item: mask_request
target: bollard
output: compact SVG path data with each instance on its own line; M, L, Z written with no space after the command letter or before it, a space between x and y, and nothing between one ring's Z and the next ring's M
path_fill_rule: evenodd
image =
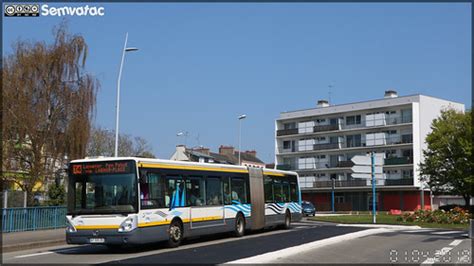
M472 238L473 232L473 219L470 219L469 222L470 223L469 230L469 238L473 239Z

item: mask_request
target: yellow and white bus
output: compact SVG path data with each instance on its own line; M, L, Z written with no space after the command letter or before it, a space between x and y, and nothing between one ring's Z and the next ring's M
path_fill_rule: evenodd
M255 230L273 226L290 227L290 222L302 219L301 196L296 172L220 164L199 163L128 157L126 158L105 158L76 160L71 162L69 166L68 193L68 207L66 237L68 244L101 244L113 246L167 241L169 246L176 247L186 237L232 231L237 236L242 236L246 230Z

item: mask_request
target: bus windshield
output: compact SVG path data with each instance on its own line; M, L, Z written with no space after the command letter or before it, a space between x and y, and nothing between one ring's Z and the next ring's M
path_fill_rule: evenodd
M99 163L85 163L71 166L72 172L69 179L68 202L68 213L73 214L108 214L117 213L121 214L134 213L138 211L137 181L136 174L134 170L134 162L101 162Z

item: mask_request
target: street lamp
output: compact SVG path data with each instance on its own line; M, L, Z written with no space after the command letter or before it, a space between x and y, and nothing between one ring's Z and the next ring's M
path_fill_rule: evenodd
M122 56L121 61L119 72L117 84L117 89L116 110L116 118L115 139L115 154L114 152L115 157L118 157L118 148L119 128L119 121L120 101L120 86L122 71L125 55L126 52L138 51L138 48L132 47L127 47L128 33L127 31L126 35L124 47L122 52Z
M186 131L184 132L179 132L175 135L178 137L184 136L185 140L184 145L185 147L187 143L186 144L187 140L188 132Z
M247 115L243 114L238 117L239 123L239 145L238 158L238 162L240 166L241 164L241 121L247 117L245 116Z

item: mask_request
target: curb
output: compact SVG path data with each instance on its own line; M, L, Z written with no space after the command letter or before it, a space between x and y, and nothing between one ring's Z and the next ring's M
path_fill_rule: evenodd
M20 244L4 245L2 247L2 253L17 251L26 249L30 249L43 247L54 246L59 244L63 244L65 245L67 244L65 240L66 239L57 239L55 240L50 240L38 242L33 242Z

